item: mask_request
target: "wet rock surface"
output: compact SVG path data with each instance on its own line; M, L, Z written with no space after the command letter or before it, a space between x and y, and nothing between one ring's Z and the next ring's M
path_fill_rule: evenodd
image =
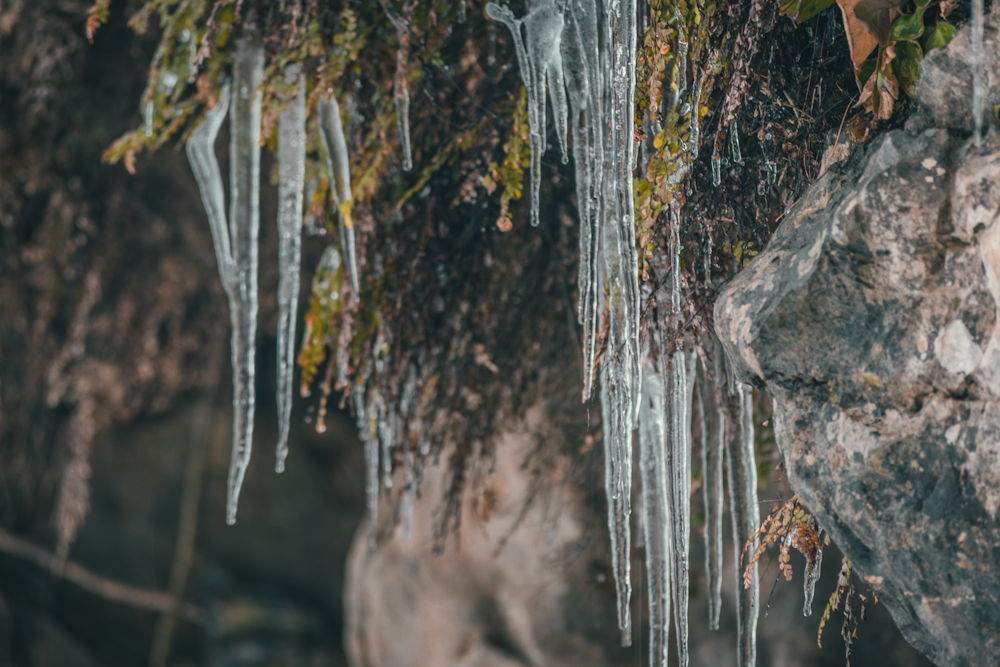
M921 63L920 78L916 92L922 110L929 114L938 126L971 133L974 125L971 101L971 90L973 79L973 45L969 29L962 29L948 46L930 51ZM994 4L993 11L984 17L984 30L982 71L984 76L984 115L987 119L994 111L994 105L1000 97L1000 5Z
M884 601L908 641L940 665L992 665L1000 651L1000 422L1000 135L993 128L981 150L943 129L932 128L914 136L898 130L884 135L820 178L785 216L767 248L726 286L715 307L716 329L740 379L767 388L773 398L776 436L793 489L813 512L854 565L856 573Z

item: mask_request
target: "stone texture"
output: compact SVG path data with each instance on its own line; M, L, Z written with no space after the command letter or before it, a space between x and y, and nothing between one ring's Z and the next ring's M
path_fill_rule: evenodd
M947 47L933 50L922 60L916 95L922 107L933 119L938 126L967 132L973 131L971 96L973 73L972 43L969 29L962 29ZM994 106L1000 101L1000 4L994 3L993 11L984 18L983 70L986 80L985 111L984 115L987 119L992 115Z
M543 409L534 409L525 424L500 438L495 465L477 492L465 494L460 544L451 537L442 556L432 556L434 530L447 477L445 465L427 469L414 510L411 536L406 540L403 525L393 525L391 516L380 522L378 549L369 552L367 526L360 527L348 563L345 592L346 646L349 659L354 666L456 665L494 667L517 665L620 665L625 652L616 649L619 637L605 532L592 530L598 513L587 508L580 493L566 482L571 462L564 456L524 466L546 428ZM389 514L384 493L381 516Z
M993 129L979 151L942 129L930 129L914 136L899 130L883 135L817 180L785 216L767 248L725 287L715 306L716 329L739 378L767 388L773 398L777 443L785 459L792 488L814 513L854 565L858 576L879 593L908 641L940 665L987 665L1000 655L1000 325L1000 135Z

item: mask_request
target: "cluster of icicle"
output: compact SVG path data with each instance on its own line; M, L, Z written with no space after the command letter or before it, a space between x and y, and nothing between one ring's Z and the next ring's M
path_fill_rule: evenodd
M632 182L636 161L633 127L635 97L636 1L618 0L599 6L595 0L535 0L526 16L517 19L507 6L487 3L486 15L510 28L522 78L528 90L531 151L532 224L539 224L540 159L546 148L546 91L552 103L557 136L565 163L567 156L567 133L571 126L580 219L579 317L584 329L584 401L592 395L599 313L608 308L608 337L599 390L603 416L609 529L622 645L631 644L630 575L632 468L632 431L639 428L641 521L649 573L650 665L666 666L671 603L681 666L688 665L688 605L692 408L696 404L704 455L711 626L718 628L721 593L722 533L722 449L728 447L729 479L736 559L759 525L750 387L729 382L738 411L737 432L726 438L724 410L715 380L722 377L721 347L708 356L680 346L670 354L662 340L656 360L639 345L640 296ZM741 667L754 665L758 606L756 570L750 588L737 590ZM681 302L679 260L680 211L673 209L670 310L680 333ZM697 362L710 356L716 362L710 373Z
M215 106L207 112L204 121L191 133L186 150L209 218L221 279L230 305L234 399L234 441L228 484L227 523L235 523L239 494L251 454L255 405L255 349L258 303L258 254L261 108L262 93L260 85L264 62L262 45L244 39L238 44L232 82L224 84ZM296 310L300 286L301 242L306 146L305 76L300 66L293 63L284 72L286 83L296 86L296 92L278 120L279 199L279 258L278 391L279 435L276 470L282 473L287 453L296 347ZM319 102L319 122L334 198L340 209L342 251L347 260L348 273L356 295L358 286L353 229L342 205L350 201L351 195L347 148L336 100L331 94ZM230 211L227 225L223 184L213 145L228 111L230 119Z

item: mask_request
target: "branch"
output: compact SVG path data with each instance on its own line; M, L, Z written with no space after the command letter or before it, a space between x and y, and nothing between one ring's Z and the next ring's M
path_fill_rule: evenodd
M73 562L63 562L48 551L27 541L12 535L0 528L0 552L25 560L92 593L111 601L141 609L163 613L171 610L173 606L172 598L169 594L136 587L97 575ZM205 610L195 605L187 603L180 606L180 616L191 623L201 625L205 623Z

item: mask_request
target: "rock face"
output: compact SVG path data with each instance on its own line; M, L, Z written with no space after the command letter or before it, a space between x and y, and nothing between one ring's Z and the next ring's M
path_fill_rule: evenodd
M358 531L348 563L345 592L346 646L349 659L354 666L449 665L504 667L515 665L619 665L622 652L615 656L619 635L614 618L614 587L607 569L606 533L588 530L588 520L594 514L568 484L570 461L562 455L532 470L523 466L546 430L542 409L530 411L525 425L501 437L493 472L486 477L481 493L467 493L463 509L464 522L459 544L451 537L440 556L432 555L434 529L446 478L446 465L428 467L415 506L409 539L402 525L394 525L383 493L378 549L369 552L367 527Z
M973 55L970 31L966 29L958 33L948 47L931 50L922 62L920 78L916 93L924 110L928 112L938 126L969 132L974 128L970 93L973 79ZM984 115L987 119L993 112L993 106L1000 97L1000 16L1000 5L994 4L993 10L984 20L983 72L985 86Z
M853 564L858 575L888 607L906 639L940 665L993 665L1000 650L1000 335L1000 135L993 129L981 150L945 130L932 128L914 136L901 131L887 133L820 178L785 216L767 248L727 285L715 307L715 327L739 378L768 389L773 399L777 443L785 459L792 488L817 517Z

